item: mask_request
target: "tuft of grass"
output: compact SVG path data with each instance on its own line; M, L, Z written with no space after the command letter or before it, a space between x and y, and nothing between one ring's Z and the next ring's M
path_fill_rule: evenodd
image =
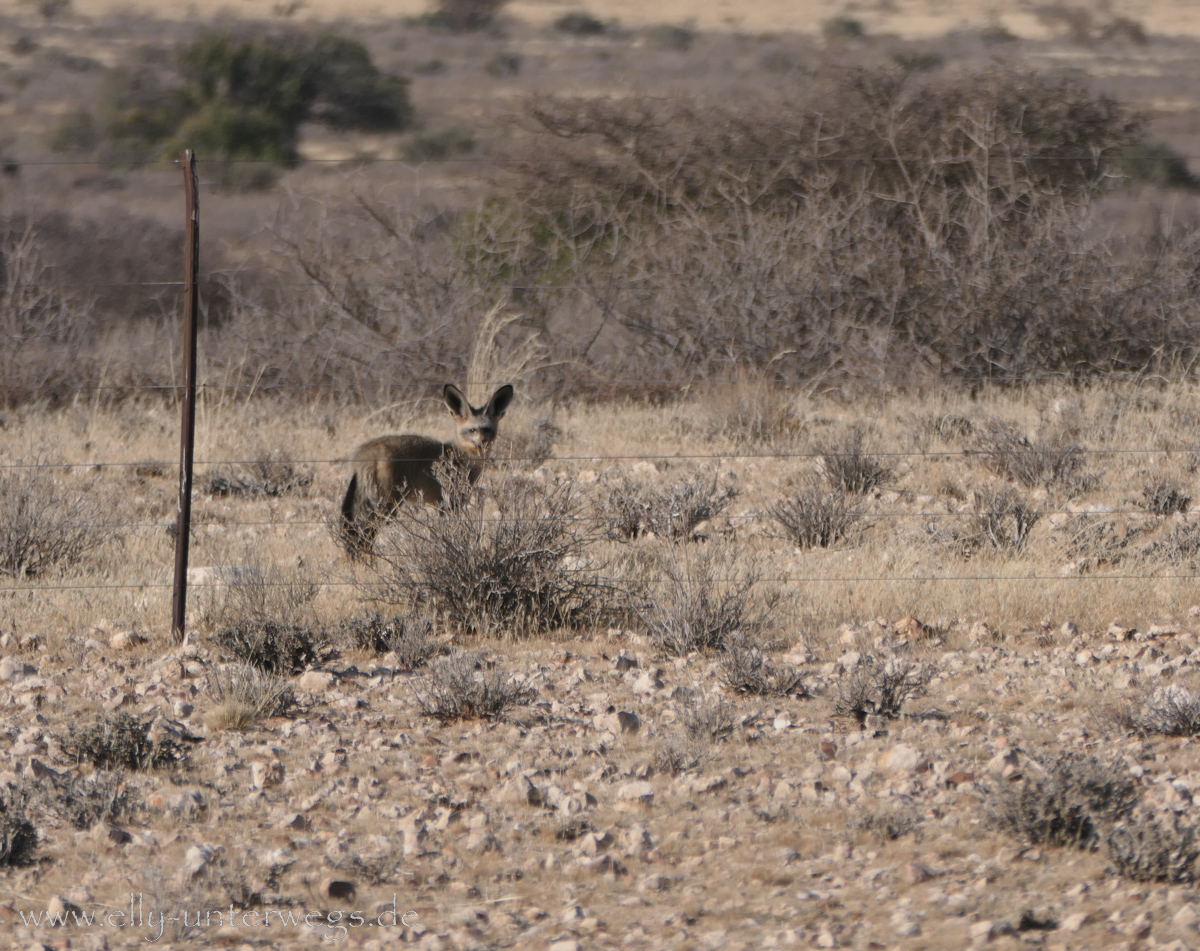
M484 66L485 72L494 77L498 78L517 77L521 71L524 60L520 54L506 51L502 51L495 54Z
M784 535L789 541L803 549L828 548L842 541L850 541L857 533L865 512L841 489L824 490L814 483L800 488L796 493L768 506L767 515L783 529Z
M979 35L982 42L986 45L992 46L1017 42L1019 38L1004 26L1000 24L996 24L985 28L981 30Z
M80 108L68 112L59 119L47 138L46 144L51 151L59 153L75 153L84 154L92 152L100 143L101 135L94 118L89 110Z
M2 456L5 466L0 469L0 574L18 578L41 575L54 568L72 565L115 535L110 498L92 485L71 489L61 477L65 470L41 455L26 457Z
M945 60L941 54L927 51L921 52L904 51L891 54L891 58L894 63L906 72L928 72L938 69L944 64Z
M761 577L757 564L726 545L712 544L706 549L694 553L687 549L673 548L660 559L662 584L653 586L639 612L648 629L650 638L657 647L672 656L684 656L694 651L725 650L732 644L763 630L783 597L778 591L760 592L759 587Z
M1004 831L1030 844L1093 850L1097 847L1105 830L1115 823L1132 815L1138 800L1138 790L1132 778L1116 766L1089 755L1069 751L1061 754L1036 774L1027 774L1018 782L1001 787L995 806L995 820Z
M244 731L250 729L262 719L270 717L286 716L295 703L294 691L290 683L282 677L247 664L232 664L213 670L207 677L206 687L208 695L215 705L206 718L206 723L215 730Z
M103 769L143 769L162 768L180 765L186 760L186 748L174 739L163 737L152 739L150 735L151 722L120 711L104 717L98 717L94 725L82 727L70 724L66 735L59 738L64 754L76 763L87 763Z
M1200 564L1200 523L1174 524L1168 536L1149 545L1142 553L1147 557L1160 559L1174 565L1187 565L1192 566Z
M479 719L498 720L513 707L528 705L536 696L530 678L511 675L479 653L457 651L433 662L425 675L411 682L414 695L423 714L445 722L458 720Z
M588 548L592 535L583 516L581 493L573 479L543 484L509 472L472 487L465 473L444 465L436 472L446 500L442 508L406 504L377 543L373 570L381 586L371 586L368 595L385 603L426 607L460 630L483 635L534 633L588 624L602 613L608 588L595 577Z
M449 126L444 128L423 133L408 140L402 148L402 157L409 162L439 162L471 154L475 149L477 144L473 135L467 130L459 126Z
M892 718L898 717L905 702L923 695L932 677L933 670L908 658L895 655L885 656L867 655L860 658L858 665L844 676L838 687L834 702L835 712L839 715L855 717L861 724L869 714Z
M973 492L973 511L967 532L959 541L963 554L968 557L983 551L1004 554L1021 553L1027 546L1031 531L1040 518L1040 513L1031 507L1020 493L1006 488L984 487Z
M260 627L282 628L301 625L307 618L309 609L319 590L319 585L299 566L265 564L257 555L251 554L238 569L221 575L211 606L206 612L216 627L249 629Z
M461 33L475 32L490 27L494 22L501 9L506 5L507 0L438 0L437 10L418 18L418 22L431 27Z
M1186 823L1176 815L1167 816L1143 814L1119 825L1105 838L1109 856L1116 871L1123 877L1142 882L1189 883L1197 880L1197 861L1200 857L1200 836L1195 826Z
M851 428L835 441L818 446L816 450L820 460L821 470L831 487L850 494L864 495L895 480L895 470L864 449L866 438L863 430L857 426Z

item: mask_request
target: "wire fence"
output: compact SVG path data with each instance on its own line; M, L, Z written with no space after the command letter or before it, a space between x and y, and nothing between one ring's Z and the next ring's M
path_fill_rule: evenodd
M1079 585L1124 582L1193 583L1200 574L1172 569L1136 572L1112 567L1104 571L1070 573L1011 569L1015 573L946 570L938 573L814 572L798 565L795 571L760 575L759 581L782 585L825 584L931 585L973 583L1004 585ZM842 455L835 450L736 446L712 452L581 453L552 456L549 464L603 467L633 462L710 463L768 460L806 464ZM0 443L0 485L20 472L104 471L155 467L155 477L169 478L179 470L178 464L144 459L23 460L11 448ZM162 580L152 576L136 580L52 581L35 576L0 582L0 597L48 595L61 592L150 591L172 588L165 563ZM671 386L683 394L749 386L781 390L805 387L811 380L773 378L759 382L703 378L614 377L588 383L593 387ZM324 501L329 517L234 517L198 511L191 533L246 528L311 529L328 528L336 512L336 499ZM211 393L315 392L347 389L347 382L273 380L232 383L200 379L197 389ZM1170 442L1141 446L1070 446L1069 455L1080 458L1151 458L1200 453L1200 442ZM885 507L894 503L880 500L879 506L863 505L866 524L1004 514L964 502L958 510L930 511ZM185 281L121 281L82 283L55 280L13 283L11 290L186 289ZM973 462L988 455L987 449L873 449L871 455L890 462ZM141 392L176 398L185 388L180 381L136 383L77 382L70 388L74 393ZM797 163L895 163L913 161L951 164L972 160L962 156L795 156ZM596 290L594 285L455 282L437 282L441 288L493 292ZM1123 518L1148 515L1144 507L1117 506L1096 508L1055 506L1038 510L1038 517ZM403 290L407 283L274 280L276 286L302 290L344 287ZM101 521L95 526L111 532L166 534L169 519ZM305 160L309 164L357 166L377 163L421 173L425 165L401 159L371 158ZM377 392L418 392L443 384L442 378L408 379L402 384L362 384ZM196 461L200 467L278 465L280 460L219 456ZM326 577L312 579L327 588L395 587L396 582ZM1098 156L1086 155L1020 155L1021 162L1084 162L1093 167ZM457 165L521 165L527 160L481 156L446 160ZM318 456L286 459L292 466L341 465L346 457ZM770 519L762 509L720 515L721 520L741 524ZM13 161L20 166L103 166L96 161ZM1022 376L1022 383L1057 383L1070 381L1066 373ZM221 578L188 583L198 589L226 588L235 582ZM254 160L200 161L200 166L269 164ZM214 276L232 278L259 270L277 273L273 268L241 268ZM128 163L132 166L179 168L177 160ZM605 284L605 290L645 289L645 282ZM255 578L254 585L284 588L297 582ZM541 463L545 456L504 456L504 462ZM1027 448L1030 455L1061 455L1064 449ZM39 391L40 385L5 385L8 392ZM649 584L676 583L662 576L642 579ZM929 374L913 374L906 382L930 382ZM568 521L596 523L595 515L579 515ZM1138 382L1171 382L1165 377L1141 377ZM889 377L889 383L904 385L904 374ZM474 381L491 387L509 381Z

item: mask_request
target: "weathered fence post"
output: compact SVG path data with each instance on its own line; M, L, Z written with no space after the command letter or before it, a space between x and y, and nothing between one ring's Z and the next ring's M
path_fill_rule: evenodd
M182 641L185 631L187 583L194 456L195 404L197 361L197 326L199 243L198 197L195 156L192 150L186 149L179 154L184 175L185 215L184 344L183 348L184 362L180 472L172 620L172 636L177 641Z

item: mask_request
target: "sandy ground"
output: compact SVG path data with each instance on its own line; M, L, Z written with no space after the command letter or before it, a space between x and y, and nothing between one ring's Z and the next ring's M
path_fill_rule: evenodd
M1034 3L1003 5L967 0L894 0L868 4L835 0L760 0L750 3L727 0L666 0L649 6L630 0L597 0L587 4L543 0L521 0L508 7L509 15L537 24L549 23L567 11L585 9L602 19L613 19L630 28L657 23L691 23L703 30L818 33L827 19L845 14L861 21L870 33L888 33L911 39L939 36L955 30L1000 24L1021 38L1045 39L1054 31L1036 15ZM301 0L297 3L272 0L192 0L161 3L150 0L76 0L75 10L88 16L100 17L119 12L138 11L168 18L206 18L222 14L248 18L267 18L289 12L296 19L368 19L418 15L431 7L427 0ZM1200 5L1188 0L1160 0L1154 3L1085 1L1068 6L1092 10L1099 19L1125 16L1138 20L1151 35L1200 36Z

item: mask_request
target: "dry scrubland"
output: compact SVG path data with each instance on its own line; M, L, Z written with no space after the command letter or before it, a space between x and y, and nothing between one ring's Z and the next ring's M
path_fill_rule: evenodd
M120 526L64 570L9 584L2 598L9 845L20 858L22 815L39 833L32 855L6 873L5 910L58 905L110 911L139 891L158 909L361 909L374 916L394 892L419 928L352 929L350 941L420 940L437 947L759 947L797 943L853 947L1045 946L1080 948L1195 945L1191 793L1200 764L1185 733L1195 728L1197 526L1188 510L1196 485L1200 397L1190 385L1030 389L844 401L743 384L663 405L517 407L476 511L403 520L382 537L376 563L350 564L324 525L344 485L345 468L328 462L382 428L443 431L444 414L420 409L370 415L333 406L202 405L194 566L243 566L226 589L193 589L190 643L174 648L165 629L170 565L175 484L168 463L176 413L158 404L13 411L5 417L6 446L70 469L41 470L27 496L95 499L89 527ZM385 561L423 531L467 526L522 552L520 539L504 532L495 492L524 494L572 539L542 536L539 545L577 545L569 562L523 583L603 585L586 610L554 627L536 596L514 611L500 600L468 602ZM862 518L824 536L795 501L836 501ZM15 942L50 941L57 932L25 928L14 910L2 912ZM677 486L691 482L691 499L726 508L693 525ZM442 721L428 713L468 701L493 718ZM164 946L214 939L168 922ZM646 503L630 520L609 489ZM269 940L285 947L313 937L281 928ZM38 584L135 586L38 592ZM384 580L399 604L368 603ZM244 926L216 938L263 943ZM812 533L790 537L772 511ZM99 717L110 725L107 737L83 729ZM553 507L564 486L576 502ZM559 605L587 600L574 588Z
M1195 817L1200 530L1192 510L1200 467L1200 394L1194 382L1200 238L1188 154L1200 151L1192 4L1021 7L992 16L961 4L809 5L726 7L599 5L557 27L564 5L512 5L483 30L457 33L426 19L340 20L331 39L318 2L172 16L49 1L0 16L0 405L0 923L15 944L62 946L63 932L23 920L33 911L107 915L142 894L144 911L171 914L158 945L304 946L343 927L354 946L538 947L1191 948L1200 940ZM254 110L183 74L177 51L216 31L216 50L298 56L332 42L364 100L333 84L293 108L276 146L284 165L203 163L203 321L191 624L182 647L168 638L178 408L158 390L176 378L180 201L178 171L129 164L162 156L188 128L218 137ZM491 471L456 511L411 510L380 535L373 560L350 561L330 531L354 446L385 431L447 432L445 412L431 397L445 380L519 386ZM279 914L392 909L402 925L287 926ZM70 930L70 947L139 946L156 923ZM194 915L231 907L271 918L271 930Z

